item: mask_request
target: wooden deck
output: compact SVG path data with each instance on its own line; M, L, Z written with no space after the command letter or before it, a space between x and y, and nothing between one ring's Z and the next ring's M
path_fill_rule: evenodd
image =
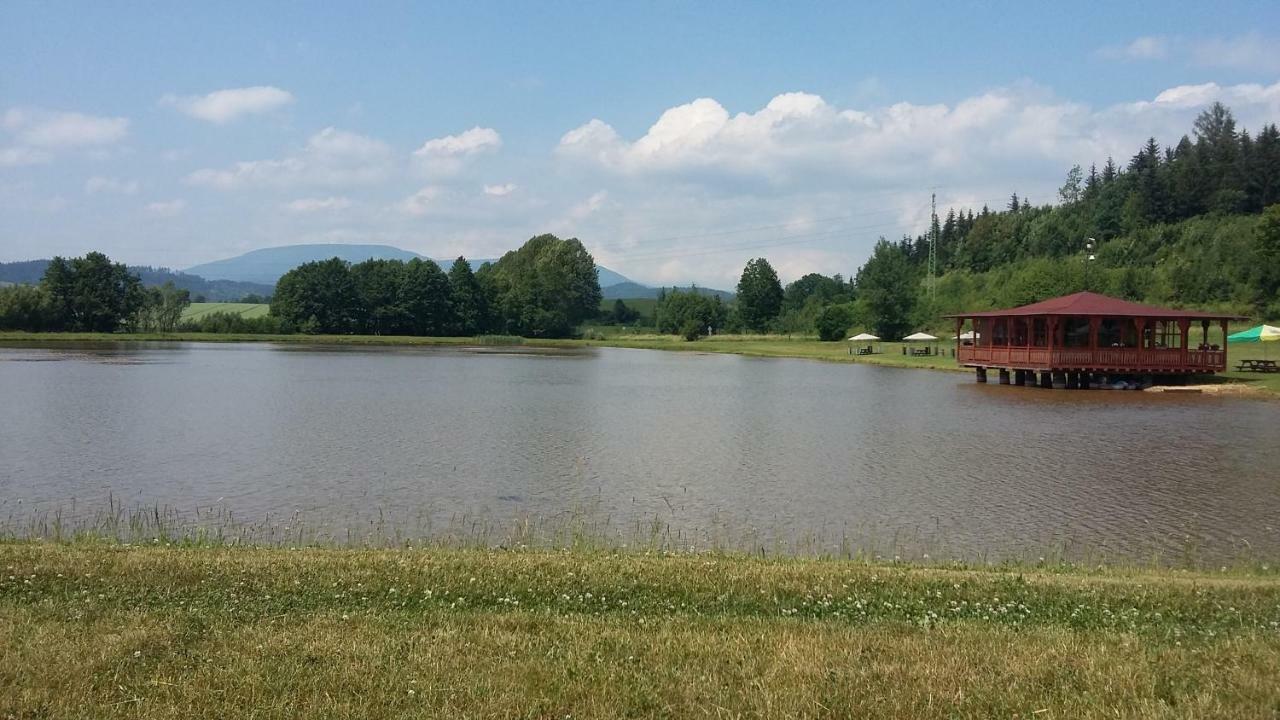
M963 366L1032 370L1048 370L1158 374L1175 373L1179 374L1220 372L1226 370L1226 353L1222 350L1145 349L1129 348L1098 348L981 347L961 346L957 353L958 362Z

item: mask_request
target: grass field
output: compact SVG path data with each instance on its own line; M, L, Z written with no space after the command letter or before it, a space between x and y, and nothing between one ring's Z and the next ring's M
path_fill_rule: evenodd
M1280 580L1273 574L1016 568L988 570L873 565L830 560L766 560L727 556L464 550L352 550L140 547L0 542L0 717L350 717L574 717L1146 718L1273 717L1280 709Z
M182 313L180 320L184 322L196 320L204 316L215 313L233 313L246 318L264 317L268 314L270 306L266 304L242 303L191 303Z

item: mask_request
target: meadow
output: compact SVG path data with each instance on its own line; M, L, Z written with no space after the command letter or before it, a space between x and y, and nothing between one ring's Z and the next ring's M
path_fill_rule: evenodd
M980 569L721 555L471 549L326 550L0 542L0 717L297 717L816 717L913 718L1270 717L1280 708L1280 580L1272 574L1035 567Z
M207 303L192 303L185 308L180 318L180 322L194 321L214 313L231 313L247 318L263 317L269 314L270 305L262 303L205 302Z

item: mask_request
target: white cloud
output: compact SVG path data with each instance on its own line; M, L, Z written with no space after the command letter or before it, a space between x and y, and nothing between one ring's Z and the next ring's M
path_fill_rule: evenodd
M153 202L144 207L144 212L151 217L162 218L168 218L175 217L183 213L186 207L186 202L181 199L176 199L171 201Z
M576 178L578 191L608 183L608 202L579 203L559 221L585 239L602 264L651 282L689 279L730 285L745 259L763 253L788 273L800 270L819 248L839 256L826 267L808 265L809 270L853 272L879 234L894 238L921 231L927 224L929 187L938 186L940 207L999 207L1013 190L1037 203L1051 202L1066 170L1075 164L1103 163L1110 154L1123 163L1149 135L1170 146L1189 130L1196 115L1216 99L1232 107L1241 127L1255 128L1280 116L1280 84L1205 85L1174 86L1146 100L1097 108L1066 100L1032 84L996 89L949 104L898 103L880 107L839 108L812 94L780 94L763 108L735 113L708 97L662 111L648 130L627 138L599 118L564 133L556 151L565 177ZM803 218L837 218L809 229Z
M0 125L14 135L18 143L29 148L61 149L112 144L124 138L128 130L129 122L128 118L95 116L74 112L54 112L23 108L12 108L0 118Z
M517 185L510 183L495 185L483 185L483 194L490 196L501 197L509 195L517 189Z
M345 197L328 197L324 198L301 198L285 204L284 209L296 213L308 213L344 209L351 206L351 200Z
M457 135L450 135L426 141L418 150L414 151L414 156L427 159L460 157L484 152L495 151L502 146L502 138L496 130L477 126Z
M0 167L15 167L40 164L50 161L51 157L47 152L23 146L13 146L15 147L0 148Z
M226 169L204 168L189 174L185 180L189 184L227 190L255 186L329 185L334 186L371 183L384 179L390 170L391 150L386 144L375 139L329 127L311 136L301 151L285 158L239 162Z
M1162 36L1143 36L1135 39L1126 45L1106 47L1099 50L1098 55L1106 59L1127 60L1158 60L1167 58L1170 52L1171 42L1169 38Z
M436 200L441 196L443 189L437 186L426 186L402 201L399 206L402 212L415 217L425 215L436 209Z
M295 97L290 93L272 86L256 86L250 87L219 90L202 96L181 96L167 95L161 99L161 104L171 106L191 117L218 124L224 124L246 115L263 113L280 108L293 102Z
M1255 31L1241 36L1226 38L1212 38L1195 43L1192 49L1192 57L1198 65L1210 67L1218 67L1256 72L1273 73L1280 72L1280 38L1266 37Z
M85 193L91 195L102 193L114 193L132 195L137 193L139 186L138 181L127 181L110 177L95 176L88 179L85 184Z

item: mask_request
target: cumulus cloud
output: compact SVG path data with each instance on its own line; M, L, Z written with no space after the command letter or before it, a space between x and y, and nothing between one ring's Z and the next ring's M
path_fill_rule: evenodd
M122 117L93 116L76 112L55 112L25 108L13 108L6 111L0 119L0 126L14 135L18 144L28 148L52 150L106 145L118 142L126 136L130 120Z
M509 195L517 189L517 185L510 183L495 185L483 185L483 194L490 196L501 197Z
M183 213L186 207L186 202L181 199L176 199L171 201L159 201L150 203L144 207L144 212L151 217L160 218L168 218L175 217Z
M351 200L345 197L327 197L325 198L302 198L286 203L283 207L290 212L299 213L310 213L344 209L351 206Z
M250 87L219 90L205 95L191 96L167 95L161 99L161 104L170 106L191 117L217 124L224 124L243 116L268 112L290 104L294 101L294 96L287 91L271 86L256 86Z
M413 152L414 156L424 158L459 157L499 149L502 144L501 136L496 130L477 126L457 135L451 135L428 140L417 150Z
M1000 179L1014 187L1021 177L1040 177L1113 155L1126 158L1143 138L1153 134L1171 144L1189 128L1196 112L1217 99L1233 107L1243 125L1253 126L1280 113L1280 84L1221 86L1210 84L1170 88L1153 99L1099 109L1063 100L1040 88L1029 86L993 90L951 105L900 103L873 109L838 108L814 94L782 93L758 111L731 114L715 99L703 98L666 110L643 135L631 141L597 118L563 134L556 151L562 159L623 177L673 176L688 182L709 186L738 181L768 188L795 188L813 191L841 181L851 190L908 182L918 185L944 183L968 184L983 178Z
M431 213L436 207L436 201L442 194L442 188L435 186L426 186L402 201L399 205L400 210L408 215L418 217Z
M226 190L257 186L288 186L308 184L336 186L377 182L384 178L390 170L391 150L386 144L375 139L329 127L311 136L302 150L285 158L239 162L227 169L205 168L189 174L185 180L189 184Z
M110 177L95 176L88 179L85 184L85 194L93 195L103 193L112 193L132 195L137 193L139 186L137 181L128 181Z

